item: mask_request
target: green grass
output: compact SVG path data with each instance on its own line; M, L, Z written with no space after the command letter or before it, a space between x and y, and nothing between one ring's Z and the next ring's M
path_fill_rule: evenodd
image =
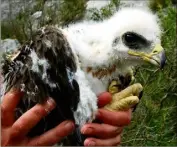
M160 18L162 27L164 29L162 37L162 45L166 51L167 60L167 64L163 71L155 70L156 69L151 70L146 66L140 69L136 75L136 82L140 82L144 88L144 94L137 109L133 114L133 117L131 125L127 127L124 131L122 142L122 145L133 146L172 146L177 145L177 116L176 118L177 110L177 76L176 71L177 67L176 60L177 56L176 47L176 8L172 7L172 5L168 5L165 9L159 9L157 12Z

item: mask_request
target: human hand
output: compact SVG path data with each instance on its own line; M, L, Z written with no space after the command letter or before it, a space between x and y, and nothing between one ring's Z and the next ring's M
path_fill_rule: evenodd
M20 145L29 146L50 146L55 144L61 140L64 137L70 134L74 129L74 123L70 121L65 121L60 124L54 128L39 136L33 138L29 138L26 136L29 131L45 116L51 111L55 108L55 103L53 99L49 98L45 103L41 104L37 104L32 108L22 115L19 119L15 120L15 111L14 111L21 98L23 94L19 91L18 90L14 90L9 92L3 97L3 99L1 105L1 135L2 133L1 140L1 145L4 146L22 146Z
M103 122L103 123L100 124L96 123L88 123L84 125L81 129L81 133L88 136L95 136L93 137L89 137L84 141L84 145L87 146L110 146L119 145L121 141L121 133L124 127L125 126L129 124L131 119L131 111L130 109L126 111L119 111L115 112L107 110L106 109L102 107L104 106L112 100L112 95L107 92L105 92L98 96L98 105L100 108L98 109L97 118L99 120Z

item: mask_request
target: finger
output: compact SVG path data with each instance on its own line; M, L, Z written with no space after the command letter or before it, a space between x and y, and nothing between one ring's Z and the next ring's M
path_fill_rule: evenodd
M121 127L112 126L107 124L99 124L95 123L91 123L89 124L85 124L81 129L81 133L85 135L89 135L90 137L90 135L95 136L101 138L111 138L116 136L122 132L123 128Z
M101 139L91 138L87 138L84 142L84 146L115 146L120 144L121 140L121 136L119 135L116 136L116 137L108 139Z
M108 92L105 92L101 93L98 97L98 107L100 108L104 106L109 103L112 99L112 97L110 93Z
M3 126L7 126L12 125L15 119L14 118L14 111L20 100L23 95L23 94L20 90L14 89L9 92L4 95L1 105L1 121Z
M63 122L53 129L50 130L44 134L40 136L36 137L29 142L28 145L31 146L51 146L57 143L63 138L66 136L68 136L74 129L74 123L70 121L65 121Z
M3 111L9 111L13 112L19 102L21 97L22 97L23 93L19 90L17 89L13 89L11 90L7 93L5 95L3 98L1 105L2 107L3 105Z
M21 116L13 125L11 131L12 129L12 136L14 137L25 136L37 123L51 111L55 108L55 103L53 99L51 98L50 98L43 104L37 104L32 108Z
M96 114L97 119L101 121L106 124L109 124L115 126L124 126L129 124L131 120L131 110L125 111L121 111L115 112L107 110L102 109L98 109L97 116Z

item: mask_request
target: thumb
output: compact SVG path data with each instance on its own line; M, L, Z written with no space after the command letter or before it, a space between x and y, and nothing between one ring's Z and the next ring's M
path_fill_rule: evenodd
M107 104L112 100L112 95L108 92L104 92L98 95L98 106L99 108L103 107Z

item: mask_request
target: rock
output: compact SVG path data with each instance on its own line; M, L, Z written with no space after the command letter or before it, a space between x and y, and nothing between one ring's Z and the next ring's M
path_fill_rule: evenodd
M36 12L32 15L33 20L34 19L36 19L42 16L42 11L38 11Z
M7 19L9 19L9 15L11 19L15 17L20 11L25 9L25 7L30 8L34 7L36 5L36 1L34 0L5 0L1 0L1 6L0 4L1 12L1 18L2 20ZM109 0L101 0L103 1L95 0L89 0L87 3L87 9L94 8L100 9L102 7L106 5L111 1ZM142 5L146 4L149 0L145 1L147 0L142 1L138 0L130 0L132 1L126 0L128 1L121 0L121 3L125 3L125 5ZM50 1L46 1L46 7L52 7L52 6L57 4L59 0L48 0ZM35 15L40 16L40 12ZM175 2L176 4L176 0L171 0Z
M5 52L10 51L16 49L20 47L20 44L18 40L14 39L3 39L5 40L1 40L1 44L0 51L1 52L7 51Z
M14 39L3 39L5 40L1 40L0 53L0 62L2 58L1 57L3 52L8 52L16 49L20 47L20 44L18 40ZM3 85L2 87L3 79L1 73L1 67L0 69L0 97L1 99L2 95L4 92Z
M12 19L14 19L16 16L20 11L25 9L25 7L31 8L36 4L35 0L1 0L0 8L1 10L1 20Z
M42 11L38 11L34 13L33 13L30 18L30 20L32 23L32 30L34 31L38 29L40 25L40 20L42 15Z

